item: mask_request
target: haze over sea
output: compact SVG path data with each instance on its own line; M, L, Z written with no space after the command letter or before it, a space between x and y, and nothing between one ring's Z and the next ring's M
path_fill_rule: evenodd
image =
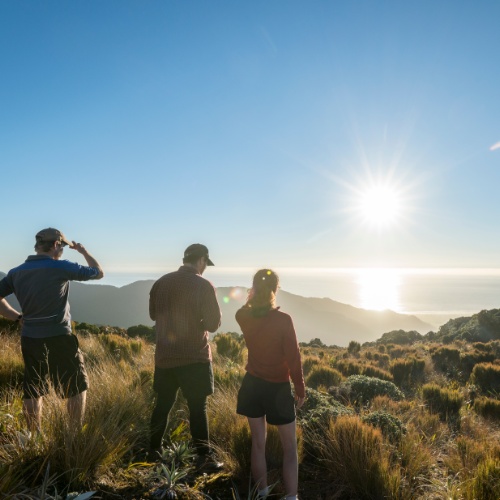
M281 288L289 292L306 297L324 297L360 308L377 310L390 309L396 312L415 315L437 327L453 317L469 316L483 309L491 309L499 307L500 295L500 269L459 268L455 269L379 268L275 268L281 279ZM217 287L243 286L248 288L255 269L214 267L208 269L204 276ZM120 287L141 280L155 280L163 274L177 268L169 268L159 271L154 270L138 272L109 272L100 283Z

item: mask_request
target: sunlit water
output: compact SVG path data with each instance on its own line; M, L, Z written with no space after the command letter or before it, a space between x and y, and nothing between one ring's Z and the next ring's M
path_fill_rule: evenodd
M307 297L325 297L360 308L377 310L390 309L397 312L416 315L434 324L439 324L446 318L472 314L481 310L500 307L500 269L325 269L282 269L276 268L281 280L281 288L289 292ZM250 286L253 269L209 268L204 275L217 287ZM140 280L157 279L163 272L153 273L108 273L105 279L99 283L121 286Z

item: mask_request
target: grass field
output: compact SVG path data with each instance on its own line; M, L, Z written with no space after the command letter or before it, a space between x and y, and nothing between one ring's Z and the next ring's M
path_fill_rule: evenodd
M396 343L378 342L362 346L352 341L348 348L301 346L308 397L298 416L298 440L300 467L299 494L302 499L500 499L500 341L468 343L462 340L445 344L411 339L402 332ZM78 433L69 432L64 403L51 392L45 399L42 435L29 436L22 413L22 365L18 332L5 322L0 324L0 498L37 499L91 498L117 499L176 498L248 499L254 497L250 477L250 435L246 421L235 413L236 394L244 371L245 346L237 334L219 334L213 342L216 391L209 401L210 437L225 467L218 474L203 474L195 470L189 439L186 408L182 396L178 397L165 435L166 447L162 462L145 462L149 420L153 403L152 379L154 346L149 339L128 336L124 329L77 325L77 331L91 380L84 426ZM284 494L280 480L281 452L276 429L269 427L267 454L274 499Z

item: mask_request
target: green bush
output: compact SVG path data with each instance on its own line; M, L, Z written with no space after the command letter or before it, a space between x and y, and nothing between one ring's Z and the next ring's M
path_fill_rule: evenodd
M435 384L427 384L422 387L422 396L431 413L439 414L441 420L446 421L450 419L456 420L463 403L463 397L459 391L442 388Z
M136 337L143 338L153 343L156 339L155 327L148 326L140 324L138 325L129 327L127 330L127 335L130 337Z
M305 382L307 386L316 389L321 386L327 388L338 385L341 381L343 377L341 373L335 369L324 366L314 366L309 374L306 378Z
M381 338L376 342L385 343L385 344L390 343L403 345L407 345L423 339L422 335L416 331L406 331L399 329L401 330L394 330L383 334Z
M401 440L402 435L406 433L406 430L401 421L401 420L387 412L376 411L362 417L362 422L378 428L383 432L381 433L393 443L397 443Z
M474 366L470 379L471 383L475 384L484 394L498 394L500 391L500 366L489 363L480 363Z
M344 392L351 401L357 404L367 403L377 396L386 395L396 401L404 399L404 395L394 383L376 378L362 375L355 375L351 376L341 384L339 389Z
M493 420L500 420L500 401L495 399L483 397L475 400L474 403L474 411L478 414L485 418Z
M100 327L92 324L89 324L85 322L80 322L82 323L75 323L75 330L81 332L85 332L93 334L100 334Z
M306 390L306 398L304 404L298 413L298 419L302 427L305 429L319 428L327 424L330 419L334 419L342 415L352 415L354 411L346 407L332 397L307 387Z

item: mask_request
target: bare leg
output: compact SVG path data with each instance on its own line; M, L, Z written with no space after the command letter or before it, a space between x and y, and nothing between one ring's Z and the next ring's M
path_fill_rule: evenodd
M42 397L37 398L29 399L24 399L23 404L23 412L27 422L28 428L31 432L41 432L41 421L43 402Z
M69 416L70 422L70 426L75 430L82 427L83 421L83 417L85 412L86 404L86 392L88 391L84 391L79 394L75 396L68 398L67 403L67 408Z
M283 462L283 480L287 497L297 495L298 485L298 462L296 436L296 426L295 421L291 423L277 426L279 433L284 453Z
M265 454L266 434L266 426L265 417L258 418L248 418L252 438L251 457L251 465L252 475L258 489L263 491L267 486L267 466Z

